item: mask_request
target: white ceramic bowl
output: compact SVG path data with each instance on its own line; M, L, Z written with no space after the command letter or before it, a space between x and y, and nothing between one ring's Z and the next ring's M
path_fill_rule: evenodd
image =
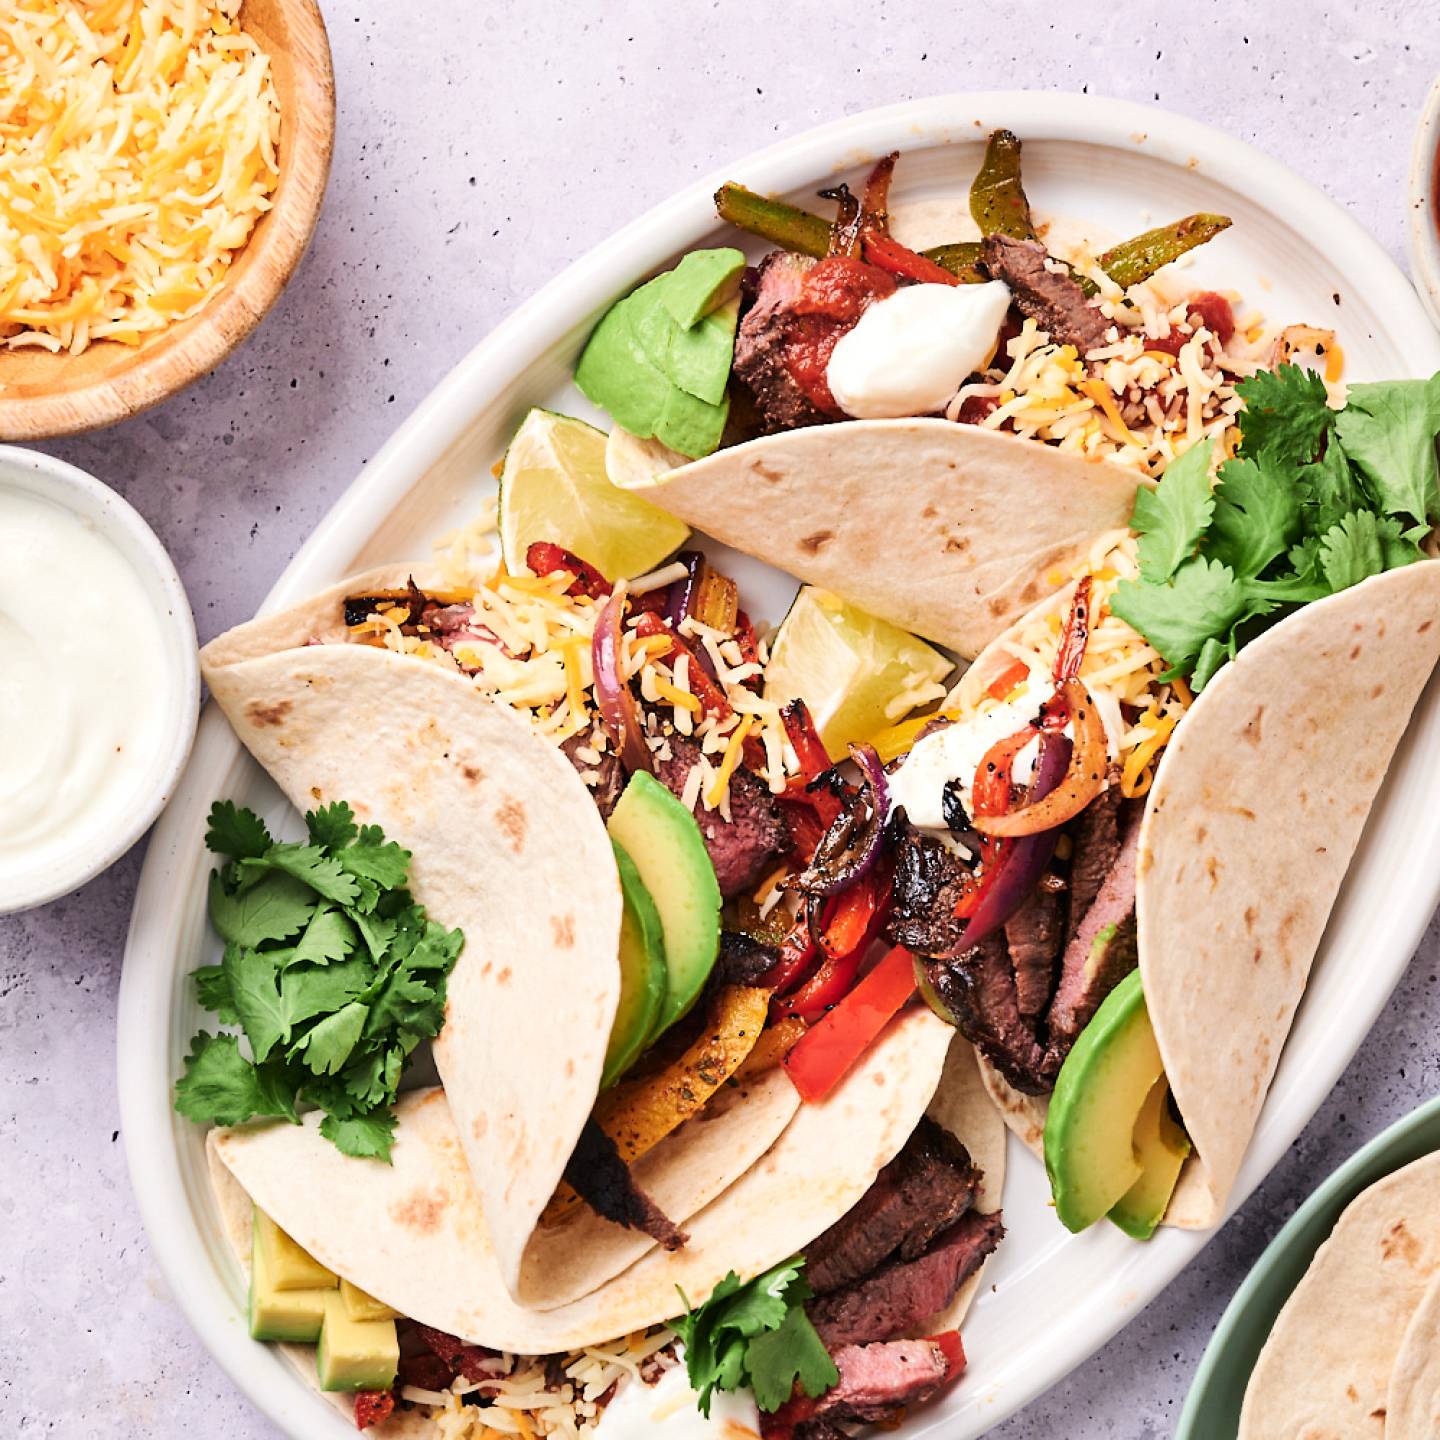
M126 788L123 824L78 828L57 862L15 873L0 865L0 914L30 908L71 892L118 860L145 832L170 799L188 760L198 720L199 674L194 622L184 587L164 547L139 513L98 479L72 465L39 452L0 445L0 489L27 492L69 511L111 544L136 575L159 623L163 638L166 693L156 711L163 730Z
M1438 78L1426 99L1413 148L1409 191L1412 270L1416 287L1433 320L1440 326L1440 185L1440 86Z

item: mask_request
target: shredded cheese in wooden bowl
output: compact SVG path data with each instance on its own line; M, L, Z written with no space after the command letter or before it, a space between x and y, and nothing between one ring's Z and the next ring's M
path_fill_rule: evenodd
M197 311L225 278L235 252L244 245L279 182L280 108L266 52L236 24L241 0L8 0L0 30L0 337L5 345L82 352L92 340L105 338L128 345Z

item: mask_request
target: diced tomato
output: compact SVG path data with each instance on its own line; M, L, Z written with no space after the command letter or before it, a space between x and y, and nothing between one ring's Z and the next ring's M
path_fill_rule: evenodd
M783 352L785 368L806 397L820 412L838 417L844 415L828 386L827 372L829 361L839 338L851 328L869 304L894 292L895 280L881 268L840 254L823 259L808 271L794 305Z
M356 1428L362 1431L388 1420L395 1410L395 1397L392 1391L357 1391L354 1396L354 1414Z
M1192 296L1187 302L1187 310L1193 322L1197 318L1224 346L1232 337L1236 328L1233 308L1228 299L1218 293L1206 291Z
M837 1005L822 1016L792 1048L783 1063L802 1100L813 1103L827 1096L915 992L916 984L912 955L902 947L893 948Z
M597 598L611 594L611 585L598 570L563 547L548 541L536 541L529 546L526 553L526 565L535 575L542 576L561 571L571 572L575 577L564 593L581 594Z

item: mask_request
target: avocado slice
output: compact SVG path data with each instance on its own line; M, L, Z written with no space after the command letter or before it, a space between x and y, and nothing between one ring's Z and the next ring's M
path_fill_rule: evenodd
M691 1009L713 967L718 953L721 897L715 873L693 814L657 780L645 771L635 772L608 819L609 835L630 857L660 916L668 988L657 1020L648 1039L652 1040Z
M657 1025L669 985L660 914L633 861L619 844L612 840L623 895L623 906L619 944L621 992L607 1047L601 1089L613 1083L637 1059Z
M345 1279L341 1278L339 1287L348 1315L352 1320L363 1321L396 1320L401 1314Z
M1163 1218L1185 1161L1191 1150L1189 1139L1171 1115L1168 1103L1169 1081L1162 1075L1153 1085L1137 1118L1133 1140L1142 1168L1140 1177L1109 1212L1109 1219L1135 1239L1148 1240Z
M252 1257L249 1298L249 1328L252 1338L259 1340L313 1343L319 1338L323 1318L326 1296L339 1293L331 1287L282 1288L277 1285L273 1265L274 1248L262 1238L262 1226L283 1235L261 1211L254 1209L252 1226Z
M690 458L698 458L713 452L719 446L728 417L729 406L728 395L719 405L711 405L672 385L654 427L654 436L667 446Z
M254 1242L264 1251L267 1271L275 1288L279 1290L294 1290L314 1288L336 1288L339 1283L337 1276L316 1260L275 1223L268 1215L256 1208L254 1212Z
M351 1318L344 1299L338 1289L326 1294L323 1320L317 1344L316 1361L321 1388L326 1391L390 1390L395 1382L399 1357L398 1335L394 1319L356 1320Z
M732 246L688 252L673 270L662 277L661 298L667 310L681 330L689 330L701 320L737 296L741 278L746 262L744 254Z
M647 306L639 291L612 305L593 332L575 369L576 386L596 405L609 413L621 427L643 437L653 436L659 416L675 387L650 360L639 336L637 325Z
M711 405L720 406L724 402L733 356L738 321L739 301L737 297L706 316L692 330L675 329L670 336L667 370L669 377L678 388Z
M1069 1230L1078 1232L1108 1213L1142 1177L1143 1167L1133 1144L1137 1120L1150 1092L1163 1073L1163 1065L1145 1004L1139 970L1131 972L1107 997L1076 1041L1059 1072L1044 1131L1044 1158L1058 1217Z

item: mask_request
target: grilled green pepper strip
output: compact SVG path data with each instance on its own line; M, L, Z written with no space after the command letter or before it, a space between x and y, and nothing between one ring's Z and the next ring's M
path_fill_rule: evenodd
M726 182L715 194L716 209L720 217L740 229L755 234L788 251L823 259L829 252L832 224L821 217L785 202L762 196L736 183Z
M990 135L982 165L972 185L969 200L971 213L983 236L998 232L1019 239L1035 239L1035 231L1028 202L1021 182L1021 141L1011 132L1001 128Z
M963 283L984 283L989 277L979 264L983 246L978 242L955 242L935 246L922 252L926 258L931 259L953 274Z
M1123 289L1151 278L1158 270L1229 228L1232 222L1229 217L1217 214L1200 212L1135 236L1112 247L1098 258L1098 264L1113 281ZM1083 278L1081 283L1088 296L1096 293L1095 284Z

